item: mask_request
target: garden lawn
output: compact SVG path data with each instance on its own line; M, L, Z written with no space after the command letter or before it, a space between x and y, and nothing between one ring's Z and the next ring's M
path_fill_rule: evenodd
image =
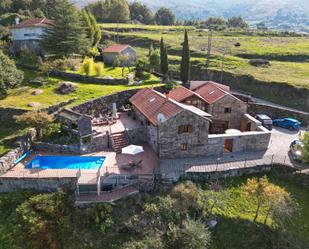
M39 108L44 108L70 99L77 98L77 101L72 104L75 105L89 100L94 98L99 97L120 91L126 90L134 88L139 88L156 86L160 85L160 80L156 77L147 73L142 85L138 86L116 85L103 85L88 83L76 83L78 87L76 92L69 94L65 95L57 94L55 91L59 83L60 82L67 81L60 78L48 77L50 78L44 77L47 82L47 84L41 87L38 87L28 83L30 79L32 79L38 76L35 72L25 71L25 81L23 85L16 89L12 89L8 91L8 96L0 101L0 107L5 107L18 108L30 110L35 108L28 107L28 104L32 102L36 102L40 104ZM38 89L43 90L43 93L35 96L31 93Z
M219 215L219 224L214 231L214 235L212 249L237 249L241 248L252 249L269 249L269 240L274 239L267 236L270 228L271 218L266 227L263 223L265 216L265 210L262 211L258 219L258 223L254 223L253 219L255 215L256 203L250 200L243 195L243 191L242 184L246 182L247 177L241 177L228 180L223 184L226 186L223 196L225 196L224 207L215 210L216 214ZM274 173L270 173L268 176L271 182L283 188L290 193L292 197L298 206L291 223L286 225L286 229L295 239L303 242L306 247L303 248L309 248L309 189L287 179L279 177ZM263 175L257 175L260 177Z

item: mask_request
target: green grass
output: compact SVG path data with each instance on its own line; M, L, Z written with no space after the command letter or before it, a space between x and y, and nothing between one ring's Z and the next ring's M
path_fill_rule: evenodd
M76 92L69 94L65 95L57 94L55 90L60 82L64 81L63 79L51 77L44 77L47 82L47 84L41 87L37 87L28 83L30 78L35 78L37 74L29 71L25 71L25 81L23 85L18 88L9 90L8 96L0 101L0 107L5 107L18 108L30 110L34 108L26 106L31 102L35 102L40 103L39 108L44 108L73 98L77 98L77 101L73 104L78 104L89 100L98 97L110 94L116 92L134 88L139 88L156 86L160 84L158 78L152 75L148 75L148 77L141 86L113 85L103 85L88 83L76 83L78 87ZM110 75L116 76L117 74L121 73L121 68L116 68L118 69L107 68L108 71L110 69ZM42 94L34 96L30 93L37 89L43 90Z
M267 236L268 231L271 221L268 222L267 226L263 225L263 221L265 217L265 210L262 211L257 223L252 223L255 213L256 203L249 200L243 194L242 184L246 181L247 177L239 177L224 182L225 187L224 196L230 196L224 200L224 208L219 208L215 211L219 217L219 224L215 230L215 235L213 248L228 249L248 248L251 249L267 249L269 245L264 241ZM302 242L309 247L309 203L308 188L302 186L295 181L296 180L291 181L286 178L278 177L278 175L274 173L267 174L271 182L283 188L290 193L298 207L290 223L286 224L286 231L297 240Z
M129 29L139 30L137 29L144 30L157 31L176 30L183 30L185 29L192 30L196 29L192 26L170 26L156 25L152 25L134 24L125 24L109 23L105 23L103 24L98 24L104 29L110 29L112 30L117 29L117 25L121 30L126 29L131 30Z
M261 36L254 34L244 34L236 32L228 32L213 32L211 69L217 70L221 70L221 58L224 50L226 54L224 70L237 75L250 75L258 80L268 82L277 82L292 85L292 86L309 88L309 75L308 71L309 65L309 36L286 37L282 36ZM128 43L132 45L137 49L139 56L146 57L150 43L154 43L156 47L159 47L159 42L162 36L169 47L170 57L177 58L177 64L179 64L181 52L181 44L183 40L183 31L176 29L167 33L162 30L153 30L149 29L134 31L126 30L119 33L120 41L124 43ZM205 65L206 61L207 38L208 36L207 32L200 32L197 30L190 30L189 35L191 54L192 60L198 60ZM268 67L259 68L252 66L248 63L250 58L265 58L270 60L272 66ZM233 45L238 42L242 45L238 48ZM109 30L104 33L114 34L113 30Z

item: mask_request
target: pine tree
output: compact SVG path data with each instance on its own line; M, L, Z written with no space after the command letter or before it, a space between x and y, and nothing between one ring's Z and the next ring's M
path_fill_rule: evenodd
M91 40L87 36L85 29L82 27L80 17L78 12L74 6L68 2L61 0L57 0L58 4L54 7L56 8L55 13L57 13L52 20L52 25L46 29L41 41L41 45L46 52L56 57L68 57L73 54L77 54L84 55L88 53L90 49L91 45Z
M181 70L180 74L181 76L181 80L184 84L188 82L190 79L190 73L191 69L190 60L190 54L188 37L187 30L185 30L184 40L183 45L182 53Z
M161 73L166 76L168 73L168 58L167 49L164 43L163 37L161 38L160 49L160 65Z

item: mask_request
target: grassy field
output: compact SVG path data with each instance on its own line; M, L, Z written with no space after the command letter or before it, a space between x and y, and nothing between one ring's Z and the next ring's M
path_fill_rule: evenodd
M298 87L304 87L309 89L309 74L307 69L309 68L309 36L299 36L295 37L258 35L252 35L252 33L238 32L214 32L212 42L212 57L210 69L221 70L222 53L226 53L224 70L237 75L252 75L256 80L284 83ZM162 36L169 47L169 54L177 58L171 63L179 64L181 52L181 44L183 40L183 26L173 30L163 30L149 26L132 31L121 25L120 27L119 38L121 42L128 43L136 47L140 56L146 56L151 42L159 48L159 42ZM204 31L191 29L189 32L191 54L192 60L198 60L205 65L206 61L206 53L208 41L208 31ZM250 65L248 62L252 58L264 58L270 60L272 66L258 68ZM102 25L104 34L112 39L115 32L109 28L114 24L107 26ZM240 47L235 46L236 43L240 43Z
M32 102L36 102L40 104L39 108L44 108L73 98L77 98L77 101L73 103L76 104L84 102L94 98L110 94L115 92L129 89L134 88L139 88L146 87L157 86L160 82L158 78L154 76L149 74L145 75L144 83L140 86L114 85L103 85L88 83L76 83L78 88L76 92L65 95L62 95L55 92L55 90L60 82L65 81L60 78L48 77L50 78L44 77L47 82L47 84L41 87L37 87L29 83L29 80L34 78L38 76L35 72L25 71L25 81L23 85L18 88L9 90L8 96L0 101L0 107L5 107L18 108L30 110L35 108L28 107L28 104ZM121 68L114 69L110 68L106 68L105 70L110 71L111 75L115 76L121 74ZM31 94L34 90L38 89L43 90L43 93L35 96Z

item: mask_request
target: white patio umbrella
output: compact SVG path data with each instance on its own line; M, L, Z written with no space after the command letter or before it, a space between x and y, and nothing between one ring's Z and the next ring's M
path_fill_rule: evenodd
M145 151L144 150L142 146L133 145L129 145L129 146L122 148L122 154L128 154L133 156L141 153Z

